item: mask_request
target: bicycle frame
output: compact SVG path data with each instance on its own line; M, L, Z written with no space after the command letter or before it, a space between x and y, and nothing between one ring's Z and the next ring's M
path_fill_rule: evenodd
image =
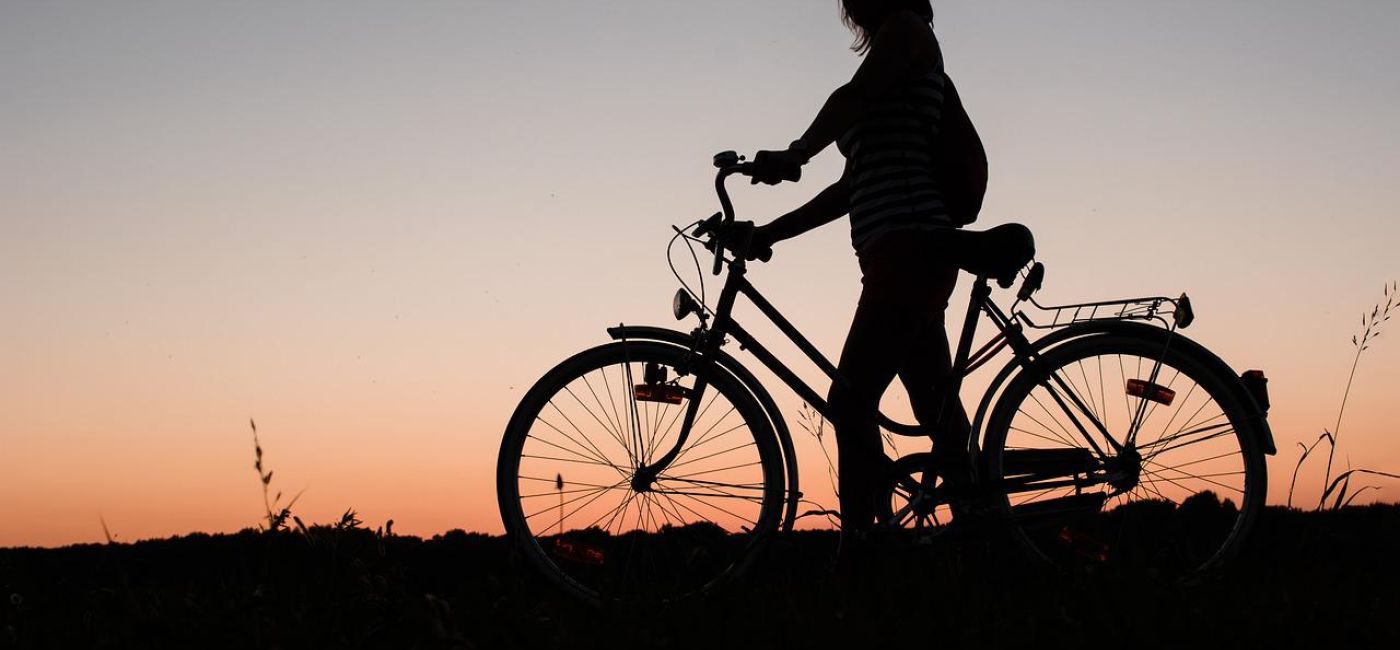
M834 364L826 357L746 279L747 264L743 256L725 257L721 248L717 251L713 274L718 275L727 267L726 280L714 309L712 322L707 329L703 323L694 336L693 350L701 359L711 363L728 336L736 341L822 416L831 419L830 405L822 395L781 361L732 316L733 308L740 296L747 299L819 368L834 382L845 381ZM947 399L958 399L964 378L982 367L1006 348L1010 348L1020 367L1029 367L1038 357L1038 352L1024 334L1020 318L1003 312L990 298L991 290L987 276L978 276L974 282L955 355L943 394L944 402L933 431L947 425ZM1065 412L1099 458L1106 458L1110 454L1096 440L1077 412L1090 424L1115 453L1119 453L1130 440L1117 441L1061 378L1051 374L1056 386L1048 387L1050 395ZM675 460L686 443L706 386L704 379L696 379L676 443L668 452L649 465L639 468L635 480L638 485L648 485ZM715 183L726 223L733 222L733 208L724 185L726 177L741 170L741 165L721 169ZM902 436L925 436L932 432L923 426L898 423L882 412L877 414L880 426ZM997 330L997 334L975 351L971 348L977 330L979 315L985 315ZM976 429L969 431L970 441L976 439Z

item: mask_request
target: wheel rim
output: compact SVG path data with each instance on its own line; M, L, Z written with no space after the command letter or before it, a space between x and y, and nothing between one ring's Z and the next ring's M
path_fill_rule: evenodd
M1003 416L1004 440L995 456L995 475L1005 478L1006 502L1021 538L1041 557L1057 564L1136 563L1187 572L1209 568L1227 555L1258 498L1250 449L1236 427L1243 425L1237 404L1219 379L1188 359L1169 354L1154 375L1153 368L1162 346L1125 343L1103 353L1087 347L1045 360L1058 380L1045 375L1019 382L1021 399L1014 412ZM1124 448L1117 451L1093 422L1097 422ZM1137 394L1129 394L1129 380L1138 380ZM1087 437L1069 416L1068 410L1089 433ZM1063 485L1074 478L1081 484Z
M578 594L592 600L671 599L706 590L746 562L761 535L775 527L780 497L778 462L764 420L755 432L756 408L731 380L713 377L698 401L695 425L673 462L652 480L638 480L637 467L654 463L675 445L697 379L694 375L681 376L676 358L657 359L636 348L628 360L604 358L556 378L540 397L518 437L513 469L503 480L513 494L502 500L519 538L544 571ZM688 394L660 402L637 399L636 385L647 385L648 368L665 370L666 380L653 385L678 387Z

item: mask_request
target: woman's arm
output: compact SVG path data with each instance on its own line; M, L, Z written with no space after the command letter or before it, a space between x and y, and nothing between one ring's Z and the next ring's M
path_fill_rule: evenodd
M803 205L765 225L755 229L754 242L762 247L768 247L777 242L795 237L839 218L849 211L849 191L846 173L841 178Z
M810 158L831 144L853 125L868 102L880 96L908 75L917 62L932 60L937 47L931 29L924 19L911 11L899 11L888 17L878 30L864 61L850 81L833 92L799 141L805 145L806 151L800 153Z

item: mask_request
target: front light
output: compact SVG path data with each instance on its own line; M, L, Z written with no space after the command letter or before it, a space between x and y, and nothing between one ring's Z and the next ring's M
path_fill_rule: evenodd
M673 314L677 320L682 320L692 314L700 311L700 306L686 289L679 289L674 296L672 306Z

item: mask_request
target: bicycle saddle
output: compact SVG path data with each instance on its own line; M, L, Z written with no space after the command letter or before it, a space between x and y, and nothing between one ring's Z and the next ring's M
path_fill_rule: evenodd
M984 231L948 230L945 238L946 254L963 270L974 275L994 278L1002 288L1010 288L1014 283L1020 270L1033 259L1035 252L1034 238L1030 230L1022 224L1011 223L997 226Z

